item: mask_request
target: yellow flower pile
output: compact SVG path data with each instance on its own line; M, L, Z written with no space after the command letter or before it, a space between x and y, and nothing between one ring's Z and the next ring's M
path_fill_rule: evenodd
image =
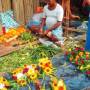
M41 67L45 73L47 75L48 75L52 74L53 70L52 64L50 60L47 58L43 58L39 60L39 67Z
M39 71L38 73L37 66L36 64L32 64L30 65L25 65L24 68L23 73L25 73L25 74L28 78L30 80L36 80L38 77Z
M26 31L24 27L19 27L17 28L10 28L8 32L0 37L0 43L6 42L7 40L14 37L18 37L20 35L24 32Z
M0 90L8 90L9 86L10 88L10 83L3 77L0 77Z
M58 80L57 78L53 78L52 81L51 85L53 89L54 90L66 90L66 86L63 80L62 79Z
M51 61L47 58L41 58L40 60L39 58L39 63L38 64L24 65L24 66L20 68L15 68L17 69L13 70L12 75L13 80L15 80L17 84L21 86L25 86L29 83L31 82L36 83L36 81L40 81L39 80L40 75L43 80L45 80L43 79L47 76L46 75L50 76L51 80L51 86L53 89L54 90L66 90L66 87L63 80L59 80L55 78L51 78L53 77L53 67ZM40 86L41 87L44 85ZM41 88L40 90L42 90Z
M27 83L25 77L26 77L23 73L23 68L15 68L17 69L13 70L12 75L13 73L12 77L14 81L15 80L20 86L25 86Z

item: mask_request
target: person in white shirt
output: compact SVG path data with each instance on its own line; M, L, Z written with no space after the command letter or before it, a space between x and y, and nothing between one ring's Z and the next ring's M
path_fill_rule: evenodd
M61 46L63 45L63 36L62 23L64 14L63 7L62 9L61 5L60 5L55 1L57 0L46 0L47 4L44 8L43 13L43 17L42 22L40 28L40 33L43 34L43 33L47 36L53 41L57 44ZM43 31L43 26L45 26L46 24L47 29Z
M85 50L90 52L90 0L84 0L83 3L84 8L85 7L89 7L87 8L89 12L89 14L88 27L86 38Z
M33 15L31 20L27 23L26 27L32 31L32 32L37 33L38 33L39 27L40 29L40 24L42 19L43 13L43 7L40 7L38 6L35 11L34 15Z

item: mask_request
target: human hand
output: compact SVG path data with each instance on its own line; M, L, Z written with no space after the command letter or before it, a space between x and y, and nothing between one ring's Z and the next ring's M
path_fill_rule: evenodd
M50 31L51 30L45 30L44 34L47 35Z
M39 33L41 36L43 34L43 30L44 29L40 28Z

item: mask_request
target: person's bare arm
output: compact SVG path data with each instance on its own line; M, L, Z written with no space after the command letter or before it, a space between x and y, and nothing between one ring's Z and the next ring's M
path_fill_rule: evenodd
M63 22L59 21L57 23L47 30L46 30L45 34L48 34L46 33L50 32L55 29L59 27L62 23Z
M46 18L42 18L42 20L40 26L40 30L42 30L45 24Z
M59 27L62 23L63 22L59 21L49 29L51 31Z
M83 6L90 5L90 0L84 0L83 2Z

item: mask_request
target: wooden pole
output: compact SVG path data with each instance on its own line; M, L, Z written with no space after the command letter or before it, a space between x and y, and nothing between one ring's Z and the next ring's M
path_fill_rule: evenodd
M39 0L33 0L33 8L34 12L33 10L34 13L36 8L39 4Z
M4 11L11 10L11 4L10 0L1 0L2 4L2 10Z
M12 6L14 13L14 17L15 15L16 20L20 25L24 25L25 23L24 8L23 0L12 0ZM26 1L27 1L28 0L26 0Z
M2 12L2 1L0 0L0 12Z
M25 19L25 23L27 23L31 18L33 14L33 0L24 0L24 7Z
M64 17L68 18L65 20L66 24L66 27L69 27L69 23L70 13L70 0L62 0L62 3L61 3L64 10ZM68 31L69 30L65 29L65 36L68 36Z

